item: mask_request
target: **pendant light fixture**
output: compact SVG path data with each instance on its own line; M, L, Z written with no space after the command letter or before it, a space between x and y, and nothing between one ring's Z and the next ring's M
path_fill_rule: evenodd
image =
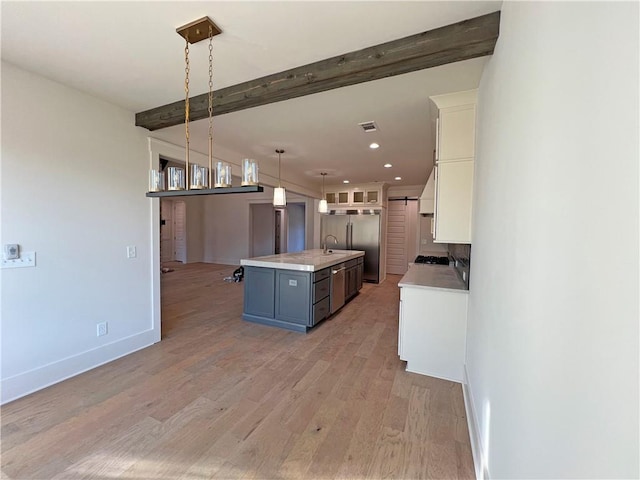
M321 172L322 178L322 198L319 203L318 210L319 213L328 213L328 205L327 201L325 197L324 189L326 172Z
M216 161L214 169L213 148L213 105L214 101L213 88L213 48L212 41L213 37L221 33L220 28L208 17L204 17L176 29L177 33L185 40L184 54L185 70L184 88L185 148L184 167L171 166L167 170L166 174L155 166L153 155L151 157L151 165L149 177L149 191L145 196L150 197L183 196L224 193L241 193L262 192L263 188L258 183L258 165L256 161L251 159L245 159L242 164L243 178L241 187L232 187L232 165L226 162ZM190 162L190 97L190 65L189 50L191 45L209 39L208 51L208 167L198 165ZM165 181L167 188L165 192Z
M286 194L285 190L281 185L281 154L285 152L284 149L276 149L275 151L278 155L278 187L274 189L273 206L277 208L281 208L286 207Z

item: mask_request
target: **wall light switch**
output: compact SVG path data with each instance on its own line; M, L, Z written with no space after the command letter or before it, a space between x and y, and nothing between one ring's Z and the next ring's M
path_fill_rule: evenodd
M137 254L136 247L134 246L127 246L127 258L136 258Z
M4 269L5 268L13 268L32 267L36 267L36 252L24 252L17 258L11 259L7 259L3 258L0 267Z

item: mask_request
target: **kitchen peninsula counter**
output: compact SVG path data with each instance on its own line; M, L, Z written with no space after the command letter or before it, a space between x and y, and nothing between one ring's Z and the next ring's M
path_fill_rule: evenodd
M400 308L398 349L400 359L407 362L406 371L436 377L457 382L463 382L464 360L465 356L468 298L468 290L453 266L421 264L413 264L398 284L400 288Z
M241 260L241 265L246 266L261 267L310 272L315 272L331 266L364 256L365 252L357 250L333 250L329 249L327 254L323 253L323 249L311 249L293 253L288 253L257 257Z
M460 278L452 266L424 264L412 264L406 273L398 283L399 287L412 287L428 289L438 289L459 291L462 293L469 293L465 284Z
M307 332L317 324L339 310L346 302L357 294L362 285L364 257L365 252L356 250L329 250L326 254L320 249L242 259L241 264L244 268L244 306L242 318L247 321L303 332Z

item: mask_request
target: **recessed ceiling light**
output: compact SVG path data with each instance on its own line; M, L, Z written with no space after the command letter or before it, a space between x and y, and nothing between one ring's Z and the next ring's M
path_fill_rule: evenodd
M372 143L368 146L372 149L376 149L380 147L380 145L379 144L374 142L375 143Z
M388 163L383 165L385 166L383 167L387 168L391 168L392 166L392 164Z
M395 181L396 180L399 181L397 180L402 180L402 178L398 176L399 177L395 177Z
M346 184L350 183L349 180L343 180L343 183Z

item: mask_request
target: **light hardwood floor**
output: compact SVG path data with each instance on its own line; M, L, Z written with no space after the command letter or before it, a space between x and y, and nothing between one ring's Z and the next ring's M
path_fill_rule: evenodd
M381 285L365 284L363 291L330 320L324 321L307 335L241 321L243 284L225 283L222 278L232 273L234 267L192 263L162 276L163 342L6 405L2 407L2 478L26 479L111 478L142 479L153 478L360 479L475 478L460 384L405 372L397 353L399 276L391 276Z

